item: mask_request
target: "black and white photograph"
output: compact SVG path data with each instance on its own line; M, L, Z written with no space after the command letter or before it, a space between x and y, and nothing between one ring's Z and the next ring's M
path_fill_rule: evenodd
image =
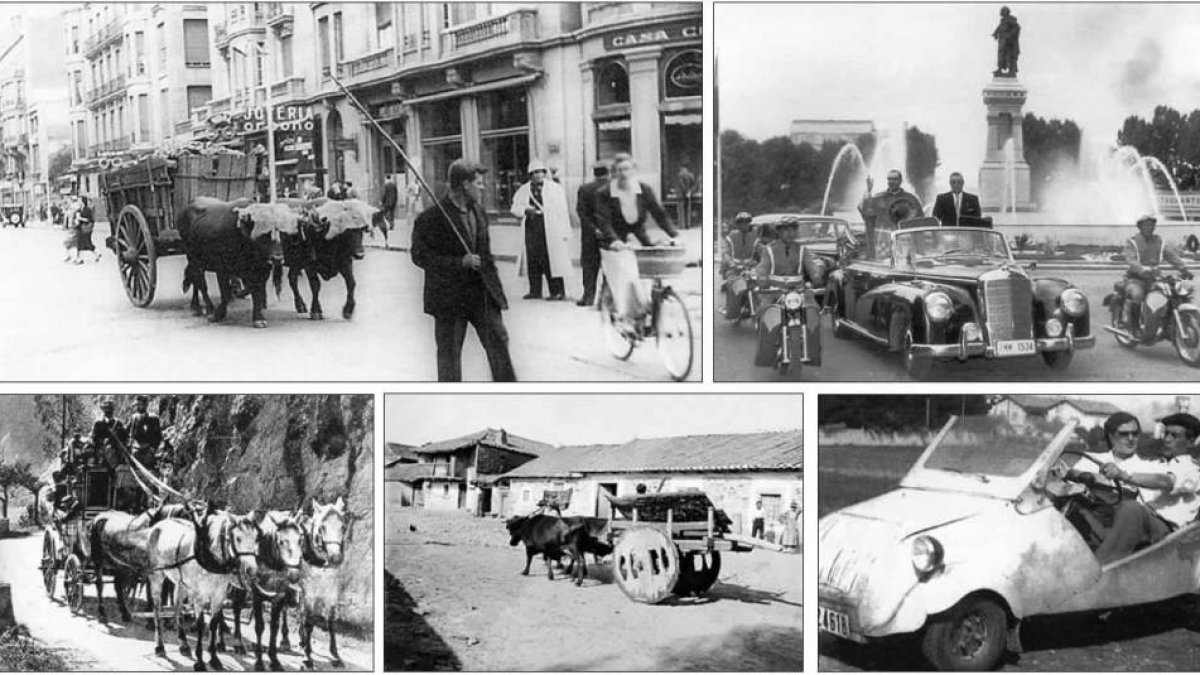
M390 671L801 671L803 664L803 398L796 394L617 394L389 395L385 396L385 512L384 669Z
M0 263L9 273L0 302L22 318L0 326L0 378L10 381L548 381L700 381L704 176L702 3L270 2L188 3L37 3L0 6Z
M1200 259L1200 68L1193 49L1200 31L1200 6L1150 3L716 3L714 7L717 229L714 310L714 376L717 381L1184 381L1196 379L1200 365L1200 315L1194 302L1193 270Z
M0 395L0 670L141 672L178 670L369 671L374 667L375 597L374 540L374 395L146 394L107 395Z
M818 667L820 671L938 670L1073 671L1188 671L1194 669L1200 565L1200 446L1199 396L1195 395L1038 395L820 395L818 402Z

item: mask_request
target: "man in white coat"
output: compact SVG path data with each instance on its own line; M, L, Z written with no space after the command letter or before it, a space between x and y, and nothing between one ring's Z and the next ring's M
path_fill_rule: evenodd
M542 279L546 278L549 292L548 300L565 300L564 275L570 270L571 262L569 246L570 228L568 204L565 192L558 183L546 180L548 173L546 165L540 160L535 159L528 165L529 181L521 186L514 196L511 213L521 219L525 245L525 266L529 281L529 292L522 298L527 299L542 298Z

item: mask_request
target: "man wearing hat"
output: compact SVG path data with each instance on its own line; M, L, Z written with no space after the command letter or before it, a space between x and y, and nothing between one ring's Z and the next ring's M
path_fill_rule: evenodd
M139 394L136 398L134 414L129 419L128 426L131 442L131 449L139 463L152 471L157 471L157 454L163 439L161 423L159 417L149 412L147 408L149 397Z
M549 294L547 300L563 300L565 296L563 277L572 268L569 251L570 223L565 192L558 183L547 181L548 168L541 160L535 159L528 164L529 181L521 186L514 196L511 209L512 214L521 219L525 245L524 267L528 276L529 291L522 299L541 299L543 276L547 281Z
M434 317L439 381L461 381L461 352L468 324L473 325L487 356L494 381L516 381L508 349L508 337L501 315L507 303L491 249L486 213L482 204L483 177L487 170L476 162L460 159L451 164L448 171L449 191L434 205L415 218L411 254L414 263L425 271L424 311Z
M1157 277L1164 260L1177 270L1183 278L1192 278L1191 274L1179 253L1155 233L1157 219L1151 215L1143 215L1136 224L1139 233L1127 240L1124 249L1124 256L1128 266L1125 279L1122 319L1124 326L1134 328L1139 327L1141 322L1140 309L1147 288Z
M609 164L602 160L593 165L593 181L580 186L577 193L576 211L580 224L581 246L580 260L582 271L583 295L576 304L580 306L590 306L594 300L597 279L600 268L600 249L596 224L596 193L609 181Z
M123 423L114 417L115 403L110 399L105 399L100 404L101 417L94 422L91 436L93 447L111 470L124 462L124 456L118 448L124 446L128 436L127 431Z

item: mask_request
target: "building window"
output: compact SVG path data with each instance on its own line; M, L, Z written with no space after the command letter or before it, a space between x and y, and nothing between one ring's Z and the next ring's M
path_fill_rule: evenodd
M334 45L334 53L337 63L343 62L345 58L344 44L343 19L341 12L334 12L333 17Z
M144 75L146 71L145 44L145 35L144 31L136 31L134 35L134 58L135 62L134 67L136 75Z
M597 157L601 159L610 159L618 153L632 153L631 120L627 115L619 118L598 121L596 134L597 144Z
M781 510L782 499L780 494L763 494L759 496L763 505L763 515L765 523L773 523L778 521Z
M293 40L292 35L279 39L279 50L281 79L286 79L292 77L294 69L293 54Z
M173 132L173 117L169 101L169 88L162 88L160 91L160 113L162 128L162 135L164 139L170 137Z
M596 70L596 106L604 106L630 103L629 78L624 64L616 60L600 63Z
M531 493L529 489L522 489L522 503L529 503L531 498Z
M443 28L449 28L472 22L490 15L490 8L489 3L461 2L443 3Z
M376 47L381 50L390 47L394 46L392 36L393 15L394 7L393 3L385 2L375 2L375 9L376 41Z
M440 194L447 189L446 177L449 165L463 156L462 122L459 99L452 100L440 101L421 106L419 111L420 119L424 169L425 175L431 178L435 194Z
M423 30L424 11L425 5L419 3L411 2L402 4L403 32L403 53L417 52L421 47L421 37Z
M150 139L151 129L149 98L147 94L138 94L137 99L138 131L138 141L147 141Z
M191 68L206 68L210 66L209 42L207 19L183 19L184 32L185 66Z
M528 102L527 92L523 87L487 92L480 97L478 106L481 135L481 162L488 170L488 174L484 197L484 207L491 211L507 211L517 188L521 183L530 158L529 141Z
M689 49L669 55L663 60L664 66L662 70L664 97L670 99L702 96L702 87L703 59L701 49Z
M206 105L212 98L212 87L205 85L194 85L187 87L187 101L189 118L192 116L195 110Z
M319 62L323 76L328 76L330 71L329 26L329 17L322 17L318 19L318 38Z

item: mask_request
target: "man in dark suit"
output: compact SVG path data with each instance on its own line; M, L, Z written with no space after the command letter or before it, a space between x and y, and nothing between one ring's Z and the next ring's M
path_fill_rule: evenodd
M392 176L388 176L383 186L382 197L380 205L381 222L379 228L382 232L385 243L385 249L391 247L388 243L388 237L390 232L394 227L395 210L398 203L398 189L395 181Z
M579 306L590 306L594 300L597 277L600 267L600 249L597 237L595 216L597 191L609 181L609 168L606 161L598 161L593 168L593 181L580 186L577 192L576 211L580 223L581 237L580 263L582 270L583 293L581 299L575 303Z
M500 312L508 307L491 249L486 213L481 203L486 169L475 162L459 159L450 165L448 173L449 190L438 203L421 213L415 220L411 255L415 264L425 270L424 311L434 317L439 381L461 381L461 353L468 323L473 325L486 353L494 381L516 381L508 349L508 337Z
M940 220L941 225L946 227L963 226L990 227L990 220L983 218L978 196L963 191L964 181L963 176L957 172L950 174L951 191L937 195L932 215Z

